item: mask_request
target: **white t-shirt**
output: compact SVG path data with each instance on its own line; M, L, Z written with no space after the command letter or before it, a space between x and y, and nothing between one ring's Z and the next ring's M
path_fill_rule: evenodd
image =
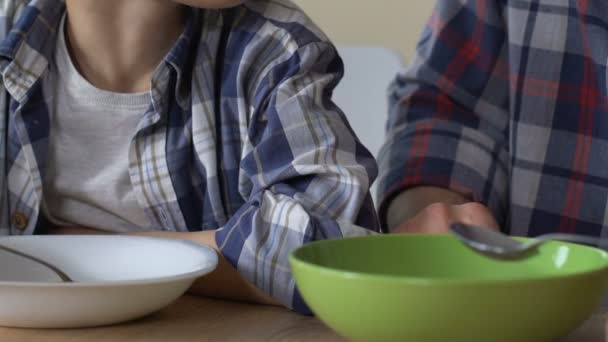
M150 230L150 222L137 201L129 175L129 147L137 126L151 102L149 93L121 94L98 89L82 77L72 62L65 40L65 15L60 26L53 65L44 85L44 91L52 93L50 110L51 124L47 172L43 188L46 215L53 222L60 225L86 227L118 232Z

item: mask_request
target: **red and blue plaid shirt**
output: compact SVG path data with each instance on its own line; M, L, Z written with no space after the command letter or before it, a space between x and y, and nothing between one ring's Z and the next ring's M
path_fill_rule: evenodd
M505 230L515 235L530 236L551 232L564 232L598 236L608 236L608 98L606 66L608 61L608 2L600 0L440 0L420 40L415 61L395 82L391 90L392 107L387 143L380 153L381 215L394 195L405 189L421 185L446 187L467 195L489 207Z

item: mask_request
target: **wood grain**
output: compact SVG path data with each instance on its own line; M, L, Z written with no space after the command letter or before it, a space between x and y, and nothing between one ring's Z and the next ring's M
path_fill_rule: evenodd
M604 307L597 313L590 318L576 330L568 336L560 340L559 342L597 342L608 341L607 329L608 315L608 307Z
M301 316L279 307L263 306L216 300L186 295L160 312L136 321L107 327L80 329L28 329L0 328L0 342L23 341L67 342L96 341L223 341L227 340L252 341L307 341L322 342L345 341L313 317ZM592 317L574 332L559 342L591 342L606 341L606 322L608 318L608 306Z
M49 342L110 341L217 341L223 340L276 341L343 341L317 319L298 315L280 307L253 305L211 299L186 295L173 304L156 314L131 322L107 327L80 329L28 329L0 328L0 341L42 341Z

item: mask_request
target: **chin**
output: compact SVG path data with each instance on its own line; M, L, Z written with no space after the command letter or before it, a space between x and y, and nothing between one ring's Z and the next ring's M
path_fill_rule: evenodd
M234 7L240 5L247 0L174 0L175 2L194 7L213 9L217 9Z

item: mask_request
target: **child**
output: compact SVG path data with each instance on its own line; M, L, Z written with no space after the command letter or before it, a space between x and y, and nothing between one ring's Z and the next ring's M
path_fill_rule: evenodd
M184 0L180 3L168 0L40 0L30 2L5 0L2 4L3 27L0 48L0 70L2 74L0 137L5 143L1 153L0 204L3 233L12 235L99 232L151 235L188 239L215 247L222 257L216 272L199 280L192 291L209 295L269 303L279 302L300 311L305 310L289 269L287 254L302 244L315 240L369 234L378 228L368 189L376 174L375 161L356 138L339 109L331 101L332 91L342 74L342 64L333 46L297 7L286 0Z

